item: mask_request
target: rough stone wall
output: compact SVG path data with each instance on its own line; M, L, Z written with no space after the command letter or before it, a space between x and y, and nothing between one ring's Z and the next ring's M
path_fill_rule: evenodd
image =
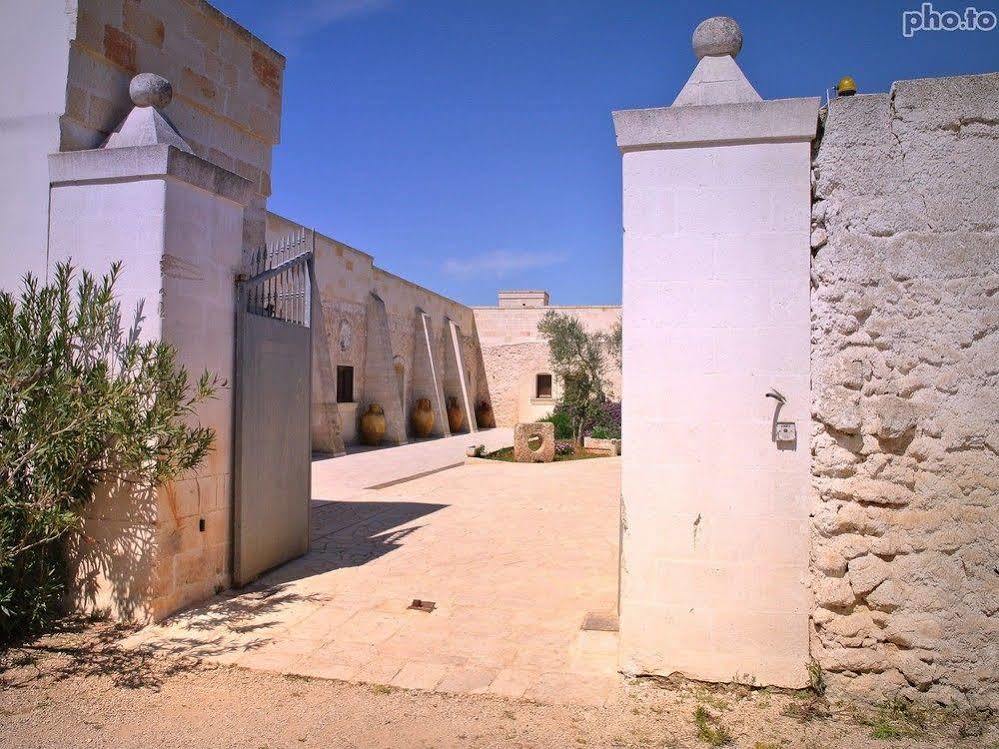
M813 478L817 499L813 530L813 653L833 689L875 698L892 692L944 702L999 706L999 239L999 74L897 82L890 93L832 100L814 167L812 299Z

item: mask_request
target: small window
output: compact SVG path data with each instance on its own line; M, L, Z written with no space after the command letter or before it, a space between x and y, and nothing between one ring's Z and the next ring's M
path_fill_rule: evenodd
M354 403L353 384L353 377L354 371L352 366L337 366L336 399L337 403Z
M552 378L551 374L536 374L536 398L541 399L550 399L552 396Z

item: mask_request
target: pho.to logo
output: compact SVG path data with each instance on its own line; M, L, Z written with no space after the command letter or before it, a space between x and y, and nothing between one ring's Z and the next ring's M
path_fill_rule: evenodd
M968 7L962 11L952 10L936 11L930 2L926 2L921 5L919 10L910 10L902 12L902 36L909 38L919 31L993 31L997 25L997 17L995 12Z

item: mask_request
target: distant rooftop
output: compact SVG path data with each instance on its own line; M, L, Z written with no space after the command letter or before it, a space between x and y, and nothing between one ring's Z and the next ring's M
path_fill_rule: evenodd
M498 292L498 306L501 308L534 308L545 307L549 305L549 293L544 290L507 290Z

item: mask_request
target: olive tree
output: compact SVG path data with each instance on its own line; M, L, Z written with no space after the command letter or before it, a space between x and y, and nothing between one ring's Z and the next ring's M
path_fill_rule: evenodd
M63 548L68 535L80 529L83 510L101 484L124 482L143 488L158 486L197 466L212 448L214 432L197 424L193 413L198 403L213 396L218 378L206 372L192 385L186 370L177 364L175 350L163 342L139 340L140 309L133 324L124 329L115 290L121 266L118 262L99 281L86 271L78 275L70 264L58 265L51 283L43 284L28 274L18 295L0 291L0 642L44 627L60 610L68 582Z
M574 440L577 444L581 443L586 429L599 419L602 413L602 404L606 403L608 386L606 371L606 357L608 352L614 355L614 343L601 333L588 333L576 317L550 310L538 324L538 332L547 343L553 372L561 384L561 392L557 408L569 418Z

